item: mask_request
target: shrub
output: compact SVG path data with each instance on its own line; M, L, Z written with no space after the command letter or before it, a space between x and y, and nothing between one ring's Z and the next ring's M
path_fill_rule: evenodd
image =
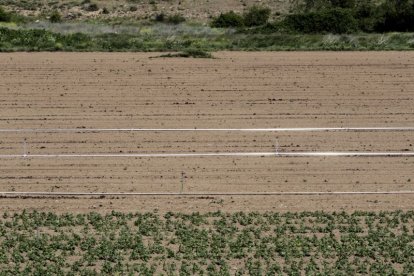
M269 8L254 6L249 9L247 13L244 14L244 23L247 27L251 27L264 25L268 22L271 12Z
M11 16L12 18L11 14L5 11L4 10L1 6L0 8L0 22L10 22L11 20Z
M31 29L25 30L16 30L5 28L0 28L0 45L7 45L12 49L31 51L36 51L41 50L48 51L52 51L64 48L65 49L75 50L86 49L92 47L92 43L91 38L84 34L79 33L64 35L58 34L43 30L35 30Z
M102 11L102 14L109 14L110 13L108 9L105 7L104 7Z
M155 21L160 22L164 22L165 20L165 14L163 13L159 13L161 14L157 14L155 17Z
M323 24L319 22L329 16L329 12L333 15L332 11L336 11L336 15L341 16L333 23L344 20L346 24L350 23L350 16L353 16L357 23L358 29L367 32L393 32L391 31L401 32L414 31L414 0L384 0L380 1L366 0L304 0L296 6L295 12L298 13L290 17L291 21L293 16L295 21L306 20L302 23L296 22L294 26L303 25L300 29L304 29L304 25L309 23L309 20L314 21L319 21L318 25ZM338 29L334 32L344 32L343 28ZM331 18L324 25L329 25L333 18ZM321 28L326 31L328 28ZM349 11L347 15L345 11ZM342 13L337 11L342 10ZM316 28L316 33L319 28Z
M284 25L289 29L299 32L304 33L335 33L339 34L344 33L349 33L357 30L358 23L355 19L351 10L347 9L335 8L336 9L324 10L317 12L311 12L300 14L295 14L287 16L284 21Z
M356 0L330 0L331 5L334 7L341 8L345 8L352 9L354 8L356 4ZM363 2L362 0L361 2Z
M360 2L359 2L354 11L354 16L358 23L358 28L363 31L368 32L372 32L374 29L378 21L379 20L378 15L377 7L370 1L362 1Z
M53 23L57 23L62 21L62 18L60 13L56 10L54 11L53 11L49 19L50 22Z
M186 20L182 15L176 14L174 15L172 15L167 18L166 22L172 24L179 24L186 21Z
M87 3L86 5L85 3L84 9L85 11L92 12L98 11L99 9L98 5L94 3Z
M185 17L181 16L183 15L176 14L168 16L168 18L163 12L156 15L155 16L154 20L157 22L162 22L170 24L179 24L185 22Z
M380 6L379 9L378 21L375 27L375 30L381 32L397 31L401 32L414 31L414 0L388 0Z
M234 12L235 11L231 11L226 13L222 13L212 21L212 27L220 28L237 27L242 27L244 24L244 18L240 15Z
M347 8L351 9L355 8L357 2L359 3L369 1L371 0L358 0L360 1L352 0L304 0L296 3L296 8L294 8L295 12L300 12L298 13L307 12L312 12L319 11L323 9L342 8Z

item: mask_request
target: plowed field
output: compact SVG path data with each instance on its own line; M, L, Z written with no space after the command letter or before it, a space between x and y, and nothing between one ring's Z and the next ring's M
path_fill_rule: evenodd
M256 53L223 52L214 54L216 59L153 58L157 53L13 53L0 55L0 180L0 192L120 192L259 193L272 192L367 192L414 191L414 157L284 157L212 156L128 157L123 154L147 154L288 152L414 152L414 131L303 131L299 132L225 131L80 131L86 129L146 128L151 129L199 129L345 127L414 127L414 52L326 52ZM1 198L0 209L11 210L31 208L61 212L107 211L113 209L128 211L213 211L219 209L225 211L245 211L356 210L413 209L414 195L221 196L158 196L130 197L118 196L71 198ZM117 154L119 157L88 157L89 154ZM67 154L77 156L51 156ZM43 155L47 157L34 157L30 155Z

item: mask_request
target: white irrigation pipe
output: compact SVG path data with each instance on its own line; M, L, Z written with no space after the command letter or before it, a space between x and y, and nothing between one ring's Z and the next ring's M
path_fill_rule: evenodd
M9 132L14 133L63 133L67 132L70 133L82 133L105 132L361 132L384 131L414 131L414 127L342 127L338 128L338 127L331 128L326 128L176 128L178 129L170 128L95 128L51 128L11 129L0 129L0 133L5 133Z
M75 158L79 158L83 157L88 158L94 158L115 157L113 158L144 157L154 158L161 157L237 157L265 157L269 156L278 157L365 157L414 157L414 152L226 152L224 153L163 153L133 154L135 153L127 154L16 154L0 155L0 158Z
M142 193L136 192L135 193L129 192L122 193L118 192L111 192L107 193L103 192L99 193L77 192L0 192L0 196L18 197L23 196L94 196L301 196L336 195L403 195L407 195L414 194L414 191L381 191L377 192L367 191L365 192L361 191L349 192L343 191L345 192L257 192L235 193L222 193L218 192L206 193L200 192L188 193L183 193L173 192L169 193L165 192Z

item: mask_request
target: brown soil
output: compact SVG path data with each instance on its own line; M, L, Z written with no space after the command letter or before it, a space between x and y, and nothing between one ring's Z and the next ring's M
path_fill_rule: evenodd
M414 52L332 52L256 53L222 52L214 54L218 59L148 58L158 54L134 53L21 53L1 54L0 83L0 128L255 128L278 127L367 127L414 126ZM413 190L414 158L316 157L303 158L247 157L102 158L0 159L0 191L109 192L176 192L180 190L181 172L185 172L184 189L188 192L392 191ZM225 152L273 152L277 142L283 151L413 151L414 132L315 133L155 132L142 133L126 132L121 133L0 133L0 154L23 154L23 139L27 140L28 154L91 153L156 153ZM245 211L356 210L375 210L412 209L414 195L352 196L320 196L158 197L83 199L59 198L18 199L4 198L0 200L0 210L42 209L63 212L108 211L112 209L127 211L204 211L208 210Z

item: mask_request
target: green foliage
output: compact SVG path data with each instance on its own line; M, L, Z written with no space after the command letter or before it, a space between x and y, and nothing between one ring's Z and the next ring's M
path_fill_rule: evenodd
M384 4L379 7L379 18L375 28L375 30L380 32L399 31L401 32L414 31L414 0L387 0Z
M246 213L242 212L227 214L219 212L202 214L169 213L163 216L152 213L129 214L114 212L104 215L96 213L74 215L70 214L59 215L34 211L3 215L0 221L0 269L4 275L22 274L27 275L94 275L99 274L122 275L171 275L271 275L279 274L296 275L350 275L363 274L386 275L412 275L414 271L413 261L414 239L414 211L379 212L332 213L316 212L290 213Z
M234 12L235 11L231 11L226 13L222 13L217 17L213 19L212 24L211 22L212 27L219 28L225 28L234 27L236 28L245 26L244 25L244 18L240 15Z
M11 14L7 12L0 6L0 22L10 22L12 18Z
M2 6L0 6L0 22L6 22L21 23L25 23L31 20L27 17L14 12L6 12ZM1 5L1 1L0 3Z
M166 17L164 13L160 13L155 16L155 21L158 22L165 22Z
M34 51L53 51L65 49L68 50L82 50L90 48L93 44L91 38L84 34L76 33L78 34L61 35L42 30L15 30L4 28L0 28L0 50L3 51L7 50L9 51L13 50Z
M371 0L360 0L358 1L354 0L302 0L299 5L297 5L295 12L297 13L320 11L321 9L342 8L351 9L355 8L356 5L359 1L359 3L369 1Z
M136 6L130 6L129 9L129 11L134 12L138 10L138 7Z
M254 27L261 26L267 24L271 13L271 10L268 8L256 6L252 6L248 11L243 14L243 16L232 11L226 13L222 13L217 17L213 19L212 24L211 22L212 27L223 28L234 27L239 28L245 26L250 27Z
M182 23L186 21L185 17L183 17L183 16L179 14L174 14L176 15L171 15L167 17L165 21L167 22L165 23L174 24L178 24Z
M62 17L60 13L56 10L55 11L54 10L50 16L49 21L52 23L58 23L62 21Z
M243 15L244 19L244 22L245 26L250 27L265 25L268 21L271 13L270 9L265 7L253 6Z
M375 4L371 1L360 1L356 7L354 11L354 16L358 23L358 28L363 31L368 32L372 32L378 23L379 19L378 10Z
M167 16L163 13L158 13L160 14L155 15L155 21L164 23L177 25L186 21L185 17L179 14L176 14Z
M331 5L334 7L350 9L353 9L355 7L357 0L330 0Z
M357 22L353 16L352 11L347 9L334 8L329 10L322 10L318 12L311 12L300 14L295 14L287 16L284 22L285 26L289 29L299 32L304 33L351 33L356 31L358 26Z
M368 34L364 33L358 34L328 35L314 34L294 34L275 32L273 28L266 33L255 33L258 29L250 29L250 33L239 32L235 33L201 34L177 34L173 39L169 36L155 33L133 34L114 34L114 33L94 35L80 33L68 34L61 34L43 30L10 29L0 26L0 51L119 51L126 51L179 52L183 55L193 56L200 56L199 53L192 53L193 49L200 49L206 52L226 50L311 50L414 50L413 33ZM187 51L191 53L183 53Z
M349 17L351 16L357 21L358 29L367 32L410 32L414 31L414 0L385 0L381 1L367 0L305 0L295 8L295 12L291 17L297 17L298 20L303 19L307 21L301 25L316 23L319 25L327 25L332 22L332 18L325 18L320 16L328 13L325 11L342 10L345 16L345 11L349 11L346 17L342 17L341 20L345 20L344 24L350 24ZM301 26L302 29L312 30L314 25ZM321 20L329 20L325 23L321 23ZM319 28L313 28L316 30Z

